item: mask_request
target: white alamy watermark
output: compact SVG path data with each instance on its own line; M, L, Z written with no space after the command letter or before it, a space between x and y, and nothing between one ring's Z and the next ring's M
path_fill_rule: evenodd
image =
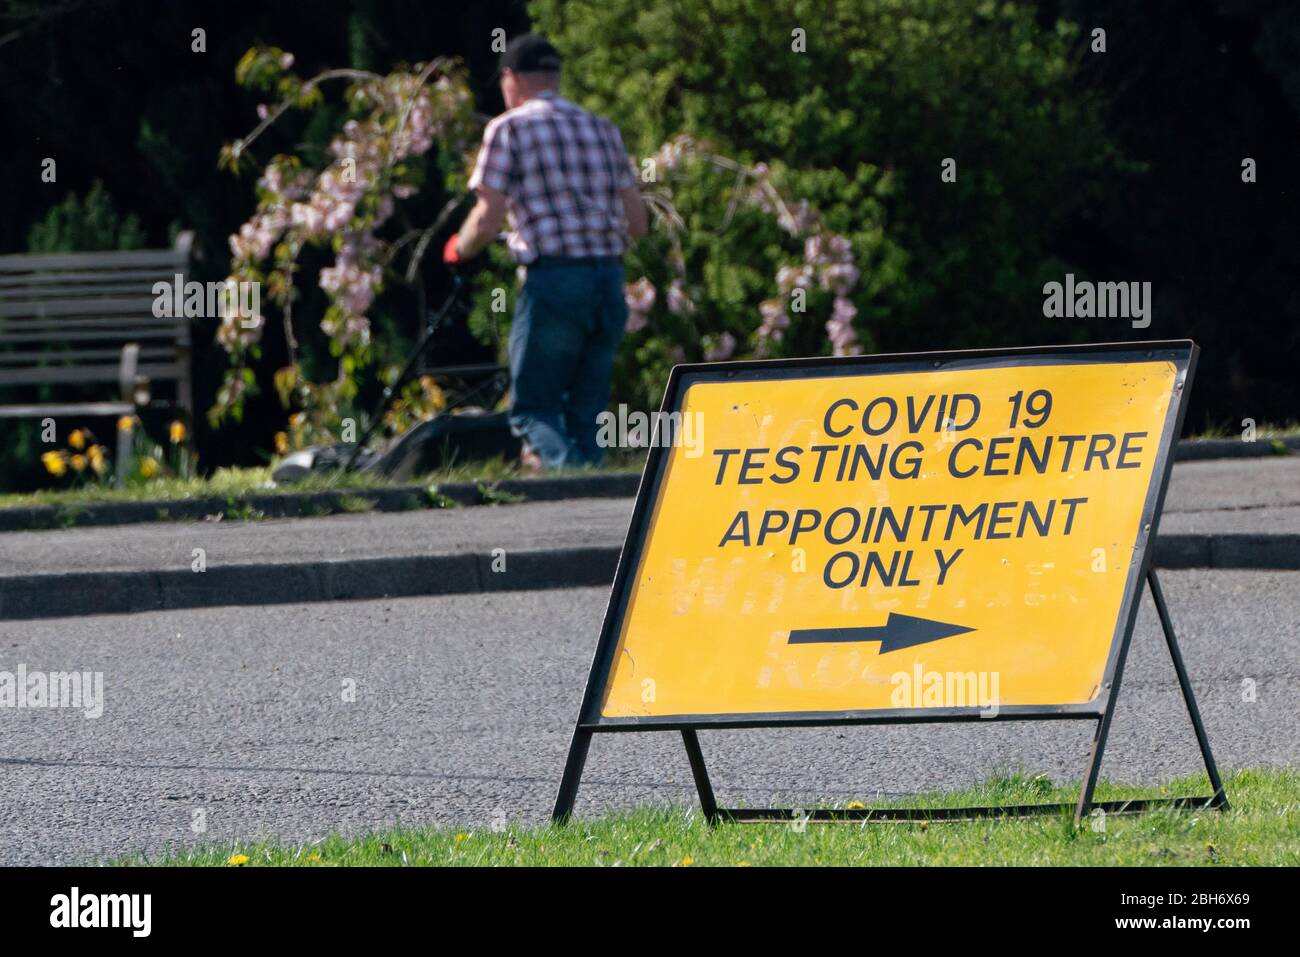
M894 688L891 698L891 706L900 709L979 707L981 718L994 718L999 712L1000 672L947 672L927 671L917 662L911 672L903 671L893 673L890 680Z
M29 669L21 662L14 672L0 670L0 708L67 708L81 710L86 719L98 718L103 715L104 695L103 672L47 672Z
M597 415L597 445L602 448L684 447L686 458L699 458L704 452L704 412L684 413L679 411L646 413L641 411L629 411L627 404L619 404L616 411L603 411Z
M92 928L130 928L134 937L141 938L151 936L151 894L145 893L99 894L83 893L74 885L68 894L56 894L51 897L50 927L61 929Z
M1073 273L1067 273L1064 283L1049 281L1043 287L1044 300L1043 315L1049 318L1121 318L1130 320L1133 328L1145 329L1151 325L1152 294L1150 282L1106 282L1076 281Z
M239 317L244 328L254 328L260 320L260 283L253 281L237 281L229 279L223 281L203 283L193 280L185 281L183 274L175 274L171 282L160 280L153 285L154 300L152 310L155 318L214 318Z

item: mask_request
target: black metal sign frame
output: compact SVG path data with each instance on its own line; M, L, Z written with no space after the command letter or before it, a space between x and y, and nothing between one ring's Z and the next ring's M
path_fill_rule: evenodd
M977 707L605 718L600 713L623 623L671 449L653 442L647 459L553 811L553 821L564 822L571 815L593 734L674 730L682 735L703 811L710 822L789 820L792 812L775 808L731 809L717 807L696 731L706 729L1032 720L1095 720L1094 740L1080 796L1074 807L1076 822L1098 807L1113 814L1159 806L1228 808L1228 804L1153 564L1152 549L1173 460L1173 445L1181 431L1199 349L1191 340L1175 340L831 358L764 360L676 366L670 375L660 413L680 411L685 391L695 383L787 378L803 378L1120 362L1170 361L1178 371L1144 504L1132 563L1116 623L1104 677L1093 700L1085 704L1004 706L990 716ZM1213 796L1097 803L1093 797L1144 582L1151 592L1212 788ZM1058 812L1070 805L1038 804L1016 806L932 809L883 808L823 809L810 812L808 820L878 820L951 819Z

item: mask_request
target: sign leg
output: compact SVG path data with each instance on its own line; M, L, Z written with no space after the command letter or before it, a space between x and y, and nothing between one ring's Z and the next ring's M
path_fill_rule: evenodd
M574 732L552 815L552 823L564 824L571 816L589 749L592 732L578 725Z
M1198 743L1209 779L1214 792L1212 806L1225 810L1229 809L1228 802L1195 698L1192 686L1176 638L1171 618L1154 567L1148 571L1147 580L1161 623L1165 638L1189 715L1193 724Z
M1090 812L1110 723L1112 708L1108 707L1106 712L1098 722L1089 760L1088 768L1075 812L1074 819L1076 825L1080 824ZM1115 680L1118 682L1118 672Z
M703 812L710 825L716 825L718 818L718 812L716 802L695 729L682 729L682 735Z

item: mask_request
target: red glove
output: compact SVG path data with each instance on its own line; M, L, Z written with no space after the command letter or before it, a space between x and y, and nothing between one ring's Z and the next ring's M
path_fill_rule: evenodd
M459 238L458 234L453 234L444 246L443 255L443 260L446 265L455 267L463 263L459 250Z

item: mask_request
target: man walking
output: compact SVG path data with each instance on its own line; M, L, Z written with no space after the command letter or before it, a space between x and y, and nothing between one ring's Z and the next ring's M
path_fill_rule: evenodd
M598 463L604 454L597 444L597 416L608 403L614 357L627 321L622 256L629 242L645 233L648 219L618 127L559 96L560 55L545 38L531 33L512 40L502 56L499 79L507 111L490 122L469 185L478 200L460 230L444 247L444 261L453 266L480 253L493 239L509 214L508 247L527 274L515 308L509 342L512 397L509 418L513 432L524 441L523 462L534 469Z

